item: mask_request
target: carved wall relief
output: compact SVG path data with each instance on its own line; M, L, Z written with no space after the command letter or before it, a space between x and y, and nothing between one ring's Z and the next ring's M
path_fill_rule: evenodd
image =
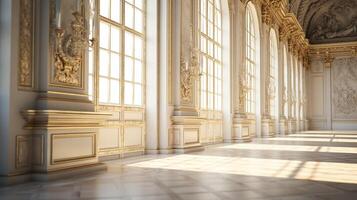
M33 87L33 45L34 23L33 19L34 11L33 13L34 8L34 4L33 0L20 0L20 22L19 45L19 56L18 79L18 84L20 87L31 88Z
M181 93L181 97L182 101L187 103L192 102L193 98L192 97L194 89L194 81L198 78L199 72L199 50L197 49L193 49L191 53L191 58L190 63L189 63L182 58L181 57L180 66L180 73L181 71L180 77L180 81L181 85L180 87Z
M52 48L53 56L51 72L51 84L57 86L63 87L78 88L83 89L85 62L85 53L86 49L89 44L88 38L87 23L84 10L85 6L83 0L79 0L77 1L61 1L57 2L51 1L51 13L52 39L50 42ZM70 16L69 13L73 13Z
M338 119L357 119L357 67L356 69L357 63L357 58L351 58L342 58L336 59L333 63L332 69L333 85L332 92L333 90L333 105L332 105L334 113L334 117Z
M73 20L71 23L71 28L72 32L67 34L65 30L60 28L55 29L55 38L54 67L53 81L57 84L76 87L82 87L82 76L84 61L84 50L87 45L87 38L86 33L85 22L83 16L77 12L73 12Z
M246 73L245 66L242 66L241 69L242 70L240 74L239 81L239 111L240 113L244 113L245 112L246 98L247 93L248 89L248 87L246 79Z

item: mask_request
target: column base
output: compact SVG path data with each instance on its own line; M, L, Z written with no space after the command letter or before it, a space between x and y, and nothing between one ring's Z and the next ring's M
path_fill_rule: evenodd
M274 119L266 118L267 119L262 119L262 137L275 137L276 134L275 121Z
M251 142L252 140L252 135L254 131L255 133L255 128L253 131L252 124L252 123L250 119L243 117L240 117L233 119L233 133L230 142L235 143Z
M73 111L51 110L27 110L22 112L23 115L27 122L25 128L33 131L31 137L33 146L32 151L32 161L30 164L33 172L43 174L58 171L74 169L99 164L98 155L98 130L101 126L103 122L112 115L108 113L87 112Z
M296 120L294 119L288 119L288 134L292 134L296 132Z
M309 129L309 120L304 120L304 131L308 131Z
M174 116L172 117L173 123L173 139L174 137L173 151L176 153L183 153L195 151L199 151L204 150L204 148L200 140L201 137L200 134L201 119L196 116Z
M288 133L288 124L286 119L280 119L279 122L279 129L280 135L287 135Z

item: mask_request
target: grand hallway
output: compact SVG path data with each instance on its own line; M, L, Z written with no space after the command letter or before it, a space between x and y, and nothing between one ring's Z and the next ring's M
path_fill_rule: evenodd
M10 199L90 199L167 200L172 199L195 200L261 199L278 200L304 200L357 199L357 132L315 132L309 131L282 137L255 139L252 143L234 144L223 144L210 146L201 152L177 155L149 155L108 162L108 171L99 173L50 182L30 182L25 184L8 187L0 188L1 200Z

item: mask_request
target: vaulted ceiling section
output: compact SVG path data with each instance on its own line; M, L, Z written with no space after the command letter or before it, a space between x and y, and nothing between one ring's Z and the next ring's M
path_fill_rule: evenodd
M289 10L294 13L304 30L308 39L309 39L311 44L346 42L357 41L357 0L290 0Z

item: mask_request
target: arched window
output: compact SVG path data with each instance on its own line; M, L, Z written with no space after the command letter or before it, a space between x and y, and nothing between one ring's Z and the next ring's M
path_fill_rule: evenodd
M200 14L199 39L200 45L201 63L200 94L200 108L203 110L212 110L221 111L222 109L222 48L222 37L221 39L222 31L221 19L222 17L221 8L221 4L220 0L200 0Z
M144 102L143 96L144 92L143 88L145 67L144 66L144 21L145 11L144 0L99 0L99 25L98 70L98 103L102 105L127 106L143 106Z
M270 58L269 77L269 91L270 100L269 98L270 108L270 115L272 116L276 116L277 114L277 89L277 84L278 78L277 80L278 74L278 57L277 36L275 30L271 29L270 34L270 49L269 54L270 52Z
M258 54L259 56L258 47L258 40L259 34L257 28L257 20L255 19L256 15L256 11L254 7L250 1L246 6L245 27L245 65L246 83L246 87L247 91L245 101L245 111L249 113L256 113L257 90L258 60Z
M284 106L284 116L287 117L288 117L288 83L288 55L286 46L284 44L283 53L283 82L283 96Z

